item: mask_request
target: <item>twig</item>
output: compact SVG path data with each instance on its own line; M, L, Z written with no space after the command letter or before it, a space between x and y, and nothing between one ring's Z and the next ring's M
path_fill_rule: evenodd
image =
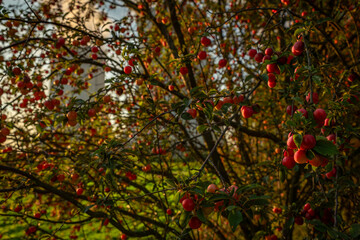
M325 192L323 187L321 183L317 172L315 170L315 172L317 179L318 182L320 187L321 191L323 194L326 200L327 203L328 201L328 199Z
M164 112L160 114L155 117L144 126L144 127L134 134L134 136L127 140L125 143L121 144L122 148L123 147L128 143L131 141L139 134L147 127L152 123L158 119L160 117L164 115L172 112L174 110L169 110L171 111Z
M310 51L306 43L306 40L304 35L304 43L306 51L307 57L307 61L309 74L310 86L310 103L313 104L313 95L312 80L311 65L311 61L309 53Z
M195 176L190 179L192 180L196 180L201 174L201 173L205 167L206 163L209 161L219 175L221 180L224 187L226 187L226 185L219 171L215 166L210 159L214 151L215 151L221 140L225 134L229 127L229 124L222 132L220 136L217 140L210 152L204 161L201 167L198 172Z
M334 166L336 170L335 183L335 198L334 215L334 228L336 228L337 222L338 203L338 184L337 186L338 182L338 167L336 163L337 159L337 154L335 157ZM336 138L334 139L337 139L337 131L336 134Z
M31 11L36 17L40 22L41 20L41 19L38 15L31 7L26 0L24 0L27 5Z

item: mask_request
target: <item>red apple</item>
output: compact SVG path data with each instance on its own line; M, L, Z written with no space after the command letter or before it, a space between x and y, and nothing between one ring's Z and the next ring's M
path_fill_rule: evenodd
M192 229L196 229L201 228L199 227L203 224L202 223L198 217L194 216L190 219L189 223L189 227Z
M251 57L249 58L254 58L257 53L258 52L254 49L250 49L248 52L248 55Z
M241 109L242 116L245 118L249 118L253 115L254 111L253 111L252 107L246 106L242 106Z
M289 169L291 169L295 167L296 163L294 159L295 158L290 156L288 157L284 157L282 161L282 164Z
M316 144L316 140L314 136L312 135L307 135L309 134L305 135L304 134L300 148L301 150L305 150L314 148Z
M187 198L183 200L182 203L183 208L187 211L191 211L194 210L195 206L195 205L194 201L190 198Z
M306 155L306 151L302 150L297 150L299 151L295 152L294 157L295 162L297 162L299 164L303 164L308 162L309 160Z
M314 118L316 122L317 122L320 127L324 125L324 122L327 116L326 111L320 108L316 109L313 113Z

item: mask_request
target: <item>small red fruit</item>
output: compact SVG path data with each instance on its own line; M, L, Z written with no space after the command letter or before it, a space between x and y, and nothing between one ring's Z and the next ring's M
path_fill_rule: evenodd
M211 40L205 36L201 38L201 44L206 47L211 45Z
M124 69L125 74L131 74L132 70L131 66L126 66Z
M254 58L257 53L257 50L253 49L250 49L248 52L248 56L249 54L250 58Z
M329 141L333 142L333 144L336 144L336 135L335 134L331 134L326 137Z
M127 235L126 234L122 234L121 236L121 240L126 240L127 239Z
M273 73L280 74L280 70L277 64L275 63L270 63L272 64L268 64L266 67L268 73Z
M201 61L202 60L206 59L207 55L206 51L201 51L198 53L198 57Z
M193 200L189 198L186 198L188 199L184 199L182 202L182 205L185 210L187 211L191 211L195 208L195 204Z
M318 93L315 92L312 94L313 98L313 102L314 104L318 104L319 100L319 96ZM311 100L310 97L310 93L308 93L308 95L306 96L306 100L309 104Z
M14 208L14 212L20 212L22 210L22 206L20 205L19 205Z
M222 68L226 66L227 62L227 60L225 59L221 59L219 62L219 68Z
M180 68L180 72L183 76L184 75L188 74L188 68L186 67L182 67Z
M207 189L207 192L211 193L215 193L216 191L217 189L218 191L218 187L214 184L210 184Z
M193 117L191 118L196 118L197 114L197 113L196 109L189 109L187 112Z
M299 225L303 225L304 221L302 217L301 216L297 216L297 218L296 216L294 220L295 224Z
M337 173L335 166L330 172L326 173L326 177L329 179L334 178L332 177L336 177L336 173Z
M299 56L303 53L305 46L304 42L300 40L298 41L294 44L292 48L292 52L295 56Z
M265 62L267 60L271 60L271 56L267 55L265 55L262 60L262 62Z
M1 133L2 135L7 136L10 134L10 130L6 127L5 127L1 129Z
M166 212L168 215L172 215L173 213L171 209L167 209Z
M15 76L16 74L16 76L21 74L21 69L19 67L15 67L12 71Z
M306 212L311 208L311 207L310 203L306 203L303 208Z
M299 151L295 152L294 157L295 162L297 162L299 164L304 164L308 162L309 160L306 155L306 151L302 150L297 150Z
M78 196L82 195L82 194L84 190L82 188L78 188L77 190L76 188L76 193Z
M320 156L315 154L315 157L311 160L309 160L310 165L315 166L313 167L317 167L321 166L323 161L321 157Z
M282 213L282 209L277 207L274 207L272 211L277 214L281 214Z
M313 113L314 118L316 122L317 122L320 127L324 125L324 122L327 116L326 111L320 108L316 109Z
M297 109L297 107L292 105L291 105L287 106L287 107L286 111L288 115L292 116Z
M88 116L91 117L95 116L96 114L96 110L92 108L88 110Z
M70 111L67 113L67 117L69 121L75 121L77 117L77 113L74 111Z
M264 57L263 53L258 53L254 56L254 60L259 63L262 62L262 61Z
M276 85L276 80L270 80L269 78L268 83L269 88L274 88Z
M273 49L271 48L267 48L265 51L265 55L271 56L273 53Z
M169 91L173 91L175 87L173 86L175 85L169 85L168 87Z
M282 161L282 164L289 169L291 169L295 167L296 163L294 160L294 157L288 156L290 157L284 157Z
M189 223L189 227L192 229L196 229L201 228L199 227L203 224L202 223L199 219L198 217L194 216L190 219Z
M303 117L308 118L308 112L303 108L299 109L295 112L297 113L301 113Z
M242 116L245 118L249 118L253 115L254 111L253 111L252 107L246 106L242 106L241 109Z
M350 82L354 82L353 81L358 78L358 75L353 73L354 74L350 74L348 77L348 81Z
M312 135L307 135L309 134L305 135L304 134L300 148L301 150L305 150L314 148L316 144L316 140L314 136Z

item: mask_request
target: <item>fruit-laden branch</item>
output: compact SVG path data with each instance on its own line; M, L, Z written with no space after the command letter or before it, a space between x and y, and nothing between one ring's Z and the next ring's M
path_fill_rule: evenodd
M21 175L31 180L41 187L51 192L65 200L71 203L78 208L82 210L86 209L84 205L83 205L74 198L73 194L60 190L48 184L43 182L34 176L29 173L22 171L18 169L2 165L0 165L0 170L4 171L11 172ZM144 237L153 235L158 239L162 239L161 235L155 230L151 229L144 231L138 231L136 232L128 230L117 221L110 217L109 221L111 224L122 232L132 237ZM95 212L91 210L86 210L86 214L93 218L102 218L104 219L109 217L106 213L102 212ZM135 219L143 219L144 217L138 215L132 214L134 215L130 215Z
M37 185L30 185L26 186L20 186L12 188L2 189L0 189L0 193L3 192L11 192L24 189L29 189L34 187Z
M242 132L250 136L255 137L264 138L269 139L282 146L285 146L285 143L279 138L275 135L271 133L264 131L260 131L252 130L248 128L243 126L236 122L230 122L230 125L238 131Z
M14 217L27 218L33 219L38 221L42 221L57 224L68 224L66 225L80 224L85 223L91 220L92 218L93 217L89 217L83 220L77 221L67 221L70 219L65 219L62 221L56 221L48 219L42 218L37 218L33 216L24 214L0 214L0 216Z
M115 40L112 38L104 38L100 36L95 35L87 31L73 27L72 27L68 25L56 22L52 22L43 20L30 20L22 18L16 18L2 17L0 20L0 21L4 21L6 20L22 22L29 24L46 24L53 25L65 28L73 31L78 32L86 36L86 35L92 38L103 41L111 43ZM128 43L124 38L119 38L119 36L117 40L120 40L121 42Z
M170 12L170 16L172 24L178 38L180 45L180 49L182 49L185 56L188 55L188 51L185 42L183 34L181 30L181 28L180 24L176 15L176 3L172 0L170 0L166 1ZM191 89L197 86L192 66L189 62L186 62L186 66L189 72L188 73L190 82L190 86L188 86L188 89Z

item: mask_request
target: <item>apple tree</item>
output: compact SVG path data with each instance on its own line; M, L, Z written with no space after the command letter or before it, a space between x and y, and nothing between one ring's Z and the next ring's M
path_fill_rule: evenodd
M360 103L360 14L358 1L300 0L228 0L32 0L10 1L0 1L0 77L1 114L0 127L0 238L5 239L310 239L357 239L360 235L360 197L359 193L360 165Z

